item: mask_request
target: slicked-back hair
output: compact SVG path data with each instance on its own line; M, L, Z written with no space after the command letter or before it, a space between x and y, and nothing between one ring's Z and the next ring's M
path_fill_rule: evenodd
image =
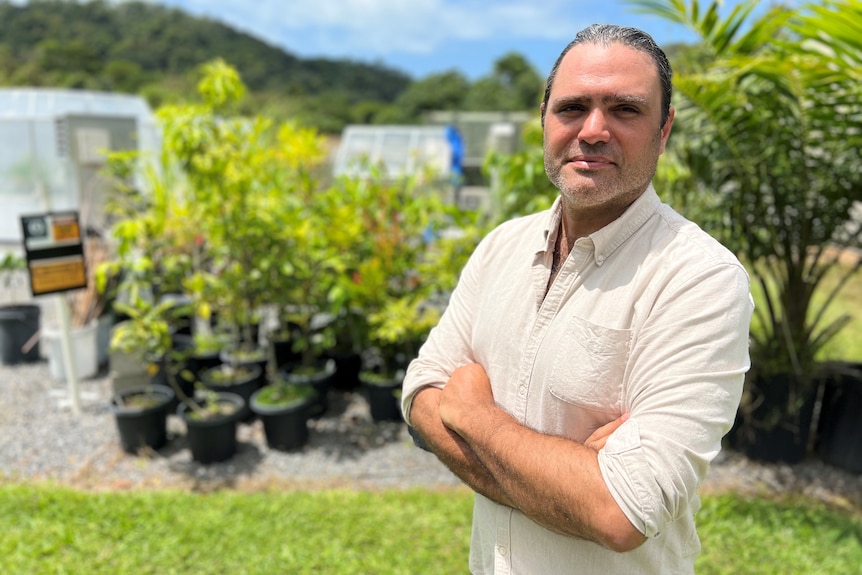
M662 107L661 126L664 126L669 116L672 94L672 69L665 53L655 42L650 35L636 28L605 24L594 24L578 32L575 37L563 50L557 59L546 81L543 103L542 123L544 120L544 114L548 104L552 86L562 61L567 53L574 47L581 44L596 44L606 46L613 44L620 44L642 52L650 56L656 66L662 90Z

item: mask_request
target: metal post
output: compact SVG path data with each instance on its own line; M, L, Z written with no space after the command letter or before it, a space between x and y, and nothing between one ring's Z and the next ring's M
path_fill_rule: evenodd
M69 306L64 294L60 294L55 297L57 312L60 321L61 329L61 339L62 357L66 380L68 385L68 390L73 412L77 415L81 414L81 410L78 389L77 372L74 355L72 349Z

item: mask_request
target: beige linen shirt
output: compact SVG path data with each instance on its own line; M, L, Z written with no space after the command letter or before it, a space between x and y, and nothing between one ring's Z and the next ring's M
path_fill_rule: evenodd
M474 574L691 574L700 546L692 517L701 505L696 492L733 421L748 366L748 329L753 306L746 272L734 256L710 236L663 204L651 186L620 218L590 236L578 239L546 296L546 290L561 213L559 198L550 210L504 223L481 241L464 270L443 317L406 372L402 407L409 423L410 403L418 390L429 385L442 387L456 368L472 361L481 364L489 376L496 403L522 424L543 433L583 442L595 429L627 412L632 415L609 439L599 455L600 470L611 494L628 518L649 540L631 552L617 554L595 543L563 536L539 526L520 512L476 494L469 566Z

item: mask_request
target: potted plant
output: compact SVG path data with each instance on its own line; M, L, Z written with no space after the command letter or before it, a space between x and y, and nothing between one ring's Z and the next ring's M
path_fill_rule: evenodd
M173 351L188 348L187 336L191 339L192 322L200 305L183 292L185 283L193 274L196 263L205 260L204 247L193 231L197 228L189 210L184 186L166 152L155 162L135 152L119 152L108 154L108 168L113 182L107 208L116 219L111 230L114 247L113 257L96 265L96 281L99 292L105 292L110 281L116 281L114 304L117 324L111 337L109 364L116 389L138 386L140 378L158 377L162 384L168 385L163 367L177 368ZM193 391L193 385L181 380L187 395ZM144 366L143 376L137 366ZM161 366L165 362L170 362L171 366Z
M840 257L846 248L860 245L862 232L852 212L862 183L862 135L857 128L862 102L858 71L862 60L860 37L845 33L841 23L858 17L858 9L841 2L813 10L803 7L798 12L779 5L754 17L752 2L720 18L717 2L699 13L671 2L640 2L646 10L686 25L700 34L702 42L696 58L687 59L674 76L677 125L683 133L671 139L659 177L674 183L656 186L667 191L736 254L749 269L756 306L751 328L752 368L747 377L738 419L730 442L753 457L797 461L807 456L815 402L826 344L849 322L847 314L830 317L827 310L862 263L843 264ZM758 446L776 439L785 449Z
M123 447L126 451L134 453L144 445L157 449L164 444L167 431L167 414L175 410L180 399L188 399L190 392L181 386L171 368L176 363L170 360L171 338L167 314L173 307L168 303L156 305L139 297L132 302L116 304L118 310L128 318L117 324L112 333L110 344L111 351L124 353L130 363L141 364L144 375L142 381L121 389L116 389L111 403Z
M336 341L336 321L344 312L343 276L349 275L352 253L362 232L361 223L354 220L339 190L333 187L321 188L313 175L315 167L322 159L322 142L314 133L286 123L279 131L279 149L284 165L280 177L288 191L269 212L278 221L292 223L281 226L270 253L273 263L265 280L270 286L271 302L277 311L278 327L272 338L289 342L291 359L280 362L279 372L290 380L312 383L318 391L314 414L319 415L328 408L328 390L336 374L330 353Z
M262 386L262 371L260 366L253 364L237 365L222 363L218 366L205 370L201 375L201 381L206 388L213 391L230 393L241 397L245 404L241 411L240 420L247 421L253 418L253 413L249 410L248 405L252 394Z
M182 402L177 412L186 424L188 442L193 460L203 464L215 463L225 461L234 456L237 448L237 425L246 408L246 401L241 397L233 393L209 391L204 393L194 402Z
M464 238L473 238L468 229L474 225L474 215L444 203L440 191L426 184L435 180L427 173L413 178L388 179L378 170L371 169L371 178L358 182L345 180L340 183L346 191L340 195L347 199L364 231L354 250L356 260L354 273L348 288L350 308L362 311L361 336L364 364L359 376L371 404L372 415L379 420L400 419L397 397L407 363L414 357L430 330L439 320L441 307L437 302L454 286L458 271L450 271L466 261L457 248ZM456 232L444 237L443 231Z
M175 395L172 389L163 385L153 384L147 386L125 390L114 394L111 403L111 410L114 415L122 447L126 452L134 454L143 449L158 450L167 443L167 416Z
M236 452L236 422L247 414L247 401L243 397L233 393L202 390L200 394L196 388L196 380L185 368L186 351L174 349L170 318L172 313L184 313L171 301L164 300L155 304L132 289L136 297L125 303L117 303L118 310L128 318L116 326L111 343L112 347L136 357L146 365L150 380L146 387L129 390L140 395L146 395L163 387L158 381L165 383L172 390L175 401L165 412L170 412L178 402L176 410L186 423L187 432L194 459L205 463L222 460ZM137 407L135 403L124 402L124 409L115 411L118 418L130 417ZM143 412L150 407L145 407L139 410Z
M237 107L245 92L245 87L235 69L218 59L202 66L202 78L198 86L202 104L194 106L171 106L160 110L166 148L170 150L173 164L181 171L189 214L196 225L196 242L205 252L194 262L193 273L182 283L194 300L218 318L217 330L229 336L230 340L223 351L224 361L236 365L248 360L242 358L256 353L255 363L265 361L266 350L262 348L258 333L261 308L272 300L272 287L267 278L279 263L273 254L278 249L279 233L287 221L278 217L284 194L280 179L281 169L273 142L271 122L261 117L247 118L236 114Z
M137 355L146 363L151 379L149 385L121 392L120 398L130 394L137 396L148 396L166 387L153 380L167 383L171 392L164 414L169 413L176 404L176 411L186 423L187 435L193 459L202 463L222 461L232 456L236 449L236 426L238 421L247 415L247 400L238 394L207 389L198 391L195 387L195 378L182 367L184 359L183 352L175 352L172 347L172 340L169 323L163 315L175 307L169 302L153 305L138 301L138 308L119 304L124 313L130 317L116 326L111 346ZM140 405L136 402L123 401L123 408L114 410L118 427L132 424L125 422L136 417L140 419L150 412L159 412L160 408ZM186 388L181 382L192 382L191 389ZM167 420L163 419L157 419L163 428ZM153 437L159 437L159 432L153 432ZM124 446L127 441L121 436Z
M268 446L273 449L288 451L300 448L308 442L309 436L307 423L316 400L316 391L312 385L291 383L283 379L279 379L258 390L252 395L250 402L251 410L262 420Z
M235 70L219 59L203 65L199 89L201 104L166 106L157 111L163 134L162 154L154 161L136 154L116 154L110 159L117 183L118 222L114 227L120 269L133 281L125 296L134 302L152 301L160 320L167 320L160 305L167 294L192 301L191 334L173 332L167 342L163 323L158 323L158 343L148 359L162 358L164 368L161 373L176 382L192 384L199 378L207 388L236 390L247 402L252 392L262 385L265 362L257 332L261 307L273 301L273 285L268 279L278 264L280 231L290 219L281 219L284 191L282 147L274 146L269 120L236 116L237 104L246 90ZM186 362L194 353L182 336L217 336L224 365L203 369ZM199 417L208 411L193 409L193 393L178 393L179 400L195 413ZM149 327L139 317L133 318L132 329L146 332ZM240 416L252 415L247 407L241 407ZM248 384L249 371L256 374L254 384ZM249 363L256 364L257 371L246 369Z
M193 391L195 383L201 381L202 373L223 363L222 358L222 352L227 342L224 337L212 332L200 331L190 335L174 335L172 339L174 349L176 350L181 364L178 373L181 385Z
M401 421L400 398L403 379L408 362L417 355L418 350L432 328L439 320L441 313L440 308L420 299L409 296L405 296L369 315L369 341L373 347L366 357L366 362L359 376L366 394L372 419L376 421Z

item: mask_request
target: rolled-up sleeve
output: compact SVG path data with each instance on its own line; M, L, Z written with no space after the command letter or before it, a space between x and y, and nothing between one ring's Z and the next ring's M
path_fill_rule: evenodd
M753 309L747 276L741 266L721 265L705 269L663 292L650 311L633 344L629 374L624 390L624 402L631 418L610 436L599 456L599 464L605 481L614 499L635 527L648 537L658 536L667 524L691 512L689 505L706 475L709 464L720 450L722 437L732 425L742 392L744 376L749 367L748 330Z

